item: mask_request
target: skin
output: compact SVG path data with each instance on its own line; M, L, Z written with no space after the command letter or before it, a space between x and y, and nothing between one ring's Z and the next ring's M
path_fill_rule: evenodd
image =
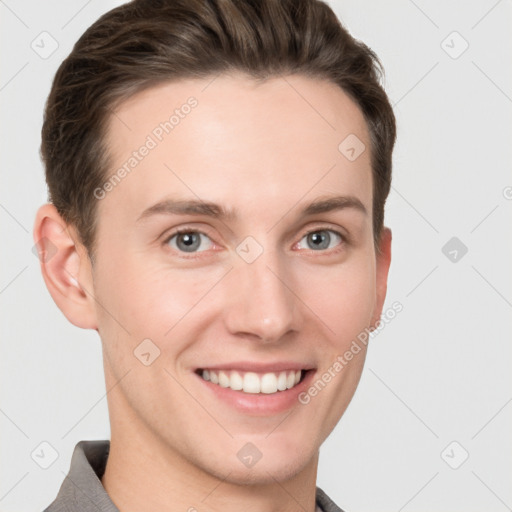
M251 503L251 512L313 510L319 447L337 424L354 394L362 371L367 350L361 350L308 405L297 403L288 411L264 415L246 414L206 393L194 369L234 361L300 361L315 367L318 378L347 349L358 334L378 321L384 304L391 253L391 231L384 227L380 241L381 255L375 252L372 225L372 182L369 132L359 108L340 88L328 82L297 75L271 79L261 84L236 73L206 80L189 80L163 84L146 90L121 103L110 120L107 141L112 152L112 174L162 121L194 95L199 104L99 203L98 253L93 267L72 226L67 226L50 203L39 208L34 228L34 239L49 238L58 250L54 256L41 264L43 278L56 304L73 325L97 331L101 337L111 429L111 449L102 483L120 511L187 510L237 511ZM165 198L208 200L239 211L237 219L224 220L203 216L159 214L136 222L145 209ZM334 195L355 196L368 213L349 208L299 218L301 208L318 198ZM180 252L177 238L164 242L178 226L205 233L197 253ZM337 148L350 134L355 134L368 148L352 163ZM146 367L132 353L147 337L159 348L161 355ZM261 245L263 253L249 265L235 249L249 235ZM313 228L321 233L333 229L348 238L344 241L331 232L330 248L318 250L305 234ZM235 454L249 441L263 454L255 466L247 468Z

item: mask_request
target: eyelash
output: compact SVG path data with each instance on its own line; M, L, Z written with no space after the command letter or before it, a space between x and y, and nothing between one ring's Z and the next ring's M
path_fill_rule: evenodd
M349 244L349 237L332 228L327 226L320 226L307 231L302 235L299 241L310 234L323 231L328 231L334 233L340 237L341 243L335 248L324 250L315 251L310 249L309 252L317 252L325 254L333 254L342 250L344 245ZM164 245L168 245L171 239L177 235L185 233L195 233L205 235L213 241L208 234L195 228L186 226L178 228L166 237L162 243ZM178 251L181 256L186 259L196 259L204 257L200 254L205 251L201 251L194 253L189 253L190 255L182 251Z

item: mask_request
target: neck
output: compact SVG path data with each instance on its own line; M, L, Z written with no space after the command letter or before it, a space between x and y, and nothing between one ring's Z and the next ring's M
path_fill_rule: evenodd
M142 428L133 428L136 424L132 421L123 423L123 430L112 427L110 450L105 471L101 481L110 498L121 512L147 512L158 510L171 512L178 511L199 512L207 510L213 512L238 512L250 507L251 512L315 512L316 477L318 454L302 471L286 481L277 481L273 479L265 483L242 485L229 480L229 474L223 478L213 475L194 465L172 450L165 446Z

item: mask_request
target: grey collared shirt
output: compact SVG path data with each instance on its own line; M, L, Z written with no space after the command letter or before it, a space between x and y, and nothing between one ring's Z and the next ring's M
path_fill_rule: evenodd
M62 484L55 500L43 512L120 512L112 501L101 483L101 478L104 473L109 452L110 440L97 440L95 441L81 441L77 443L73 453L69 472ZM316 495L316 512L344 512L317 486Z

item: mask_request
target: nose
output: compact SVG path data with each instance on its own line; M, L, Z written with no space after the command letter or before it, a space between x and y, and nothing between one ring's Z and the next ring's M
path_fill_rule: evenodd
M290 268L286 269L283 261L278 259L277 252L264 251L255 261L249 263L241 259L236 261L225 288L226 295L225 306L223 313L226 327L230 333L236 336L254 339L266 343L273 343L278 342L291 333L300 331L301 325L300 301L294 293L293 280Z

